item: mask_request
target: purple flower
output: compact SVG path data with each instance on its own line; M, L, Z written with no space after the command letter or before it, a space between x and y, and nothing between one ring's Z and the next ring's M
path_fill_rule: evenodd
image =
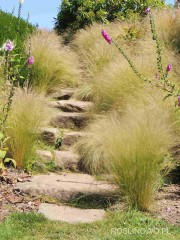
M28 59L28 63L29 65L33 65L34 63L34 57L32 56L31 55Z
M4 48L5 50L6 51L11 52L14 48L14 46L13 41L12 43L9 39L6 44L5 42Z
M106 31L102 29L101 33L104 39L110 44L112 43L112 39L111 38L107 33Z
M178 96L178 105L180 108L180 96Z
M168 72L172 70L172 65L170 64L168 64L166 71Z
M149 14L151 10L151 8L150 7L146 8L145 13L145 14Z

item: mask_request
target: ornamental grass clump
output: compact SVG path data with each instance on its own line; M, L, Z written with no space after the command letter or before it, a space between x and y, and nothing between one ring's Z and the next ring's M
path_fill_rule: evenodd
M52 32L44 30L40 30L31 36L31 53L35 59L34 63L32 67L32 72L30 77L31 81L30 82L33 88L41 92L47 93L55 90L60 87L65 87L70 86L72 87L77 85L81 77L80 74L80 70L76 54L69 50L68 47L64 47L61 43L61 38L54 33L56 32ZM29 59L29 62L32 62L33 59ZM28 42L27 47L28 49Z
M120 194L123 195L129 205L142 210L147 210L153 201L158 189L162 182L163 174L168 172L172 165L170 157L168 158L169 149L173 143L173 134L170 113L161 107L154 101L152 96L148 96L144 103L139 103L136 105L130 104L127 108L123 115L119 115L117 111L106 116L102 117L102 119L97 120L89 126L87 133L78 143L76 148L81 157L81 167L92 174L98 174L108 172L113 175L114 181L119 188Z
M10 136L9 140L7 144L11 155L16 161L17 167L30 168L33 162L34 151L34 147L38 138L38 129L43 126L48 121L51 116L51 111L47 106L47 102L45 98L37 94L30 90L24 89L17 89L14 96L10 112L7 119L7 123L6 134Z

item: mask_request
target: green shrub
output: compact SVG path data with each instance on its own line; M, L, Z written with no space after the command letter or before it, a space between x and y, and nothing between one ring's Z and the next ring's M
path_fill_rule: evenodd
M16 161L18 167L30 168L33 162L34 149L38 136L38 129L43 126L44 123L50 119L51 115L50 109L46 107L47 103L44 97L41 96L34 93L34 91L17 89L15 96L14 95L12 106L8 116L7 123L8 128L6 132L8 136L10 136L8 143L9 151L12 156Z
M55 28L60 34L65 30L75 31L89 25L91 25L95 22L107 23L108 21L112 21L118 18L124 18L137 17L137 15L143 13L144 9L148 6L157 7L164 6L161 0L155 0L157 1L151 0L144 1L134 0L130 1L122 0L97 0L93 1L85 0L84 1L78 0L63 0L61 4L60 9L55 24Z
M80 78L80 70L77 56L71 51L66 47L62 46L60 38L53 32L42 30L32 35L31 42L31 52L34 57L35 61L32 67L31 83L34 88L42 92L46 93L55 90L60 87L69 86L76 86ZM28 47L28 41L27 43L27 49Z

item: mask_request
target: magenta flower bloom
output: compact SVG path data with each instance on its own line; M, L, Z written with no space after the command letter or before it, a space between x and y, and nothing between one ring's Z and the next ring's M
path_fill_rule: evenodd
M168 72L172 70L172 65L170 64L168 64L166 71Z
M146 8L145 13L145 14L149 14L151 10L151 8L150 7Z
M32 56L31 55L28 59L28 63L29 65L33 65L34 63L34 57Z
M180 108L180 96L178 96L178 105Z
M104 39L110 44L112 43L112 39L111 38L107 33L106 31L102 29L101 33Z
M5 50L6 51L11 52L14 48L14 46L13 41L12 43L9 39L6 44L5 42L4 48Z

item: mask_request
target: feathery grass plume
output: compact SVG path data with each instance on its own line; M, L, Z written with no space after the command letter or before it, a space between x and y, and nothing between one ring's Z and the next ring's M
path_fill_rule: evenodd
M46 93L54 90L59 87L70 86L76 86L80 78L80 70L76 54L71 51L66 47L62 46L60 37L55 34L55 32L48 31L44 30L39 30L32 36L31 41L31 53L34 58L34 65L32 66L32 70L31 83L34 88L38 90ZM27 47L28 49L28 42Z
M156 24L157 30L159 35L166 47L170 48L174 50L177 50L177 52L180 52L180 12L176 10L166 10L162 11L162 10L155 14L154 13L154 17Z
M80 154L82 167L87 171L93 174L98 174L104 172L108 172L113 175L116 184L131 206L141 209L148 209L162 180L162 170L166 169L166 174L171 167L170 159L166 158L169 149L174 140L172 138L173 135L172 130L171 118L168 110L159 106L159 104L154 101L153 96L147 96L142 103L134 105L130 103L125 112L121 116L116 112L110 114L96 121L89 126L86 136L81 139L76 146L76 150Z
M140 81L134 74L132 70L129 67L128 63L122 58L118 57L116 60L111 62L97 77L92 80L92 95L93 95L92 99L95 107L95 111L99 112L111 110L113 108L121 108L121 110L125 109L128 102L129 104L130 99L136 96L137 91L144 87L144 83Z
M108 140L108 148L109 154L107 153L111 162L111 173L113 174L115 181L129 204L142 210L147 210L151 205L158 189L162 181L162 173L163 169L168 168L170 169L171 164L167 162L166 156L168 155L168 151L173 141L172 136L172 132L168 114L168 111L164 111L152 102L151 104L134 108L130 106L127 110L126 113L122 119L114 124L112 120L112 125Z
M109 131L111 127L111 122L107 120L109 118L106 116L100 116L91 123L85 130L85 134L74 146L74 150L78 153L80 157L80 161L79 164L82 170L88 173L93 175L97 174L98 175L102 173L106 173L108 172L110 167L108 158L107 154L107 150L105 146L108 136Z
M99 33L99 30L103 29L104 25L100 24L94 24L94 25L78 32L75 37L73 43L72 41L72 46L78 53L83 64L83 68L85 69L87 75L86 78L91 78L95 76L104 68L106 67L108 63L118 55L118 52L116 48L109 47L108 49L107 44L101 38L101 33ZM111 34L112 38L117 38L120 34L124 32L123 27L123 23L122 25L114 23L107 25L107 29Z
M8 142L8 145L10 153L17 163L17 166L20 167L30 168L32 164L32 159L34 152L34 146L37 140L38 134L38 129L44 125L49 119L51 115L50 109L47 107L47 103L45 98L37 94L30 90L24 89L17 89L15 95L13 99L12 107L7 120L7 124L8 128L6 129L7 135L11 137Z

